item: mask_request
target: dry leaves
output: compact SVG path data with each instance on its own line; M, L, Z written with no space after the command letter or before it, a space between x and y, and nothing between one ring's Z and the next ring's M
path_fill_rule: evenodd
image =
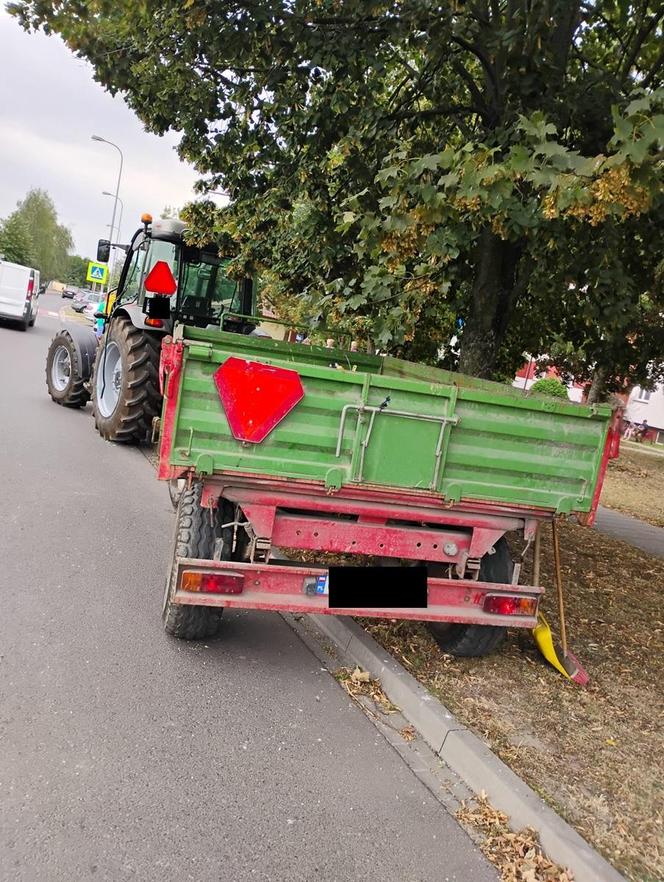
M346 668L341 668L336 672L335 677L351 697L356 700L361 696L368 696L375 702L382 713L387 714L397 713L398 709L386 696L379 681L371 677L368 672L357 667L353 670Z
M540 658L530 632L515 629L497 652L483 659L454 659L442 653L425 624L392 620L362 619L363 626L466 725L474 731L589 842L633 882L664 879L664 809L659 782L664 778L664 692L661 688L661 660L664 655L664 624L662 617L664 562L590 529L567 523L561 525L562 560L566 590L570 646L592 676L589 688L581 689L567 682ZM555 594L551 588L552 559L548 530L543 545L542 576L547 589L542 610L557 632ZM529 561L522 574L524 583L530 579Z
M462 823L475 829L482 834L481 849L490 861L499 869L502 882L574 882L571 872L550 861L542 852L536 832L528 828L515 833L510 830L506 815L492 807L483 793L469 805L464 803L457 813L457 817Z

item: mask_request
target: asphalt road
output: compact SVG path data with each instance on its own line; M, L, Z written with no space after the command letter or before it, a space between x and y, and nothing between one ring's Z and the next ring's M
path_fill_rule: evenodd
M222 638L208 645L183 643L167 637L160 626L160 603L174 520L168 496L141 451L104 443L95 432L89 409L70 412L51 403L44 382L45 353L64 300L45 295L35 328L24 333L0 322L0 597L0 877L4 880L179 880L345 880L494 882L497 877L470 840L280 617L269 613L228 613Z

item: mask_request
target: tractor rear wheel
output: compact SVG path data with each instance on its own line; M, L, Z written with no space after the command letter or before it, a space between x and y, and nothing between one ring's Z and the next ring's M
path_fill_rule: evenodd
M459 657L480 657L491 653L500 645L506 634L506 627L455 623L429 623L430 629L443 652ZM502 536L495 545L495 553L483 557L480 564L479 581L510 584L512 578L513 564L506 539Z
M159 392L158 373L161 338L135 327L127 316L122 315L112 319L108 325L100 344L92 378L92 401L96 427L100 435L107 440L125 443L141 443L149 437L153 418L159 414L162 400Z
M83 407L91 397L85 386L85 381L80 373L76 348L73 338L67 330L62 329L54 337L49 346L46 363L46 381L49 394L53 401L65 407L78 408Z
M216 509L210 510L201 506L202 484L198 483L183 490L178 503L172 561L167 580L162 613L164 626L167 633L175 637L187 640L204 640L216 636L221 626L223 607L217 607L175 604L173 598L176 588L176 559L180 557L204 559L214 559L216 550L218 559L227 560L231 558L233 539L233 527L222 528L222 524L232 520L232 509L222 499Z

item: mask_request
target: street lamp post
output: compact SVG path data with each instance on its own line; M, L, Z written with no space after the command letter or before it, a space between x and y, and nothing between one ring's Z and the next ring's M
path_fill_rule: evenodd
M118 197L118 201L120 204L120 213L117 228L116 244L120 244L121 229L123 214L123 200ZM102 191L102 195L105 195L115 199L114 194L108 191ZM111 240L113 236L113 230L111 230Z
M115 226L115 220L117 208L117 204L119 199L119 191L123 167L123 155L122 151L118 145L94 134L91 136L92 140L108 144L118 150L120 157L120 163L114 199L113 211L111 225L111 240Z

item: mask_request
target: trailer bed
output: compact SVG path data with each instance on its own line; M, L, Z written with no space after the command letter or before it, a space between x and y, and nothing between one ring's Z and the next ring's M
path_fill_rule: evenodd
M590 514L603 465L611 417L609 406L587 406L531 394L510 387L399 360L183 326L173 341L165 341L162 362L165 398L162 426L160 477L166 479L181 475L248 474L321 483L330 494L347 487L371 486L429 498L433 495L448 505L476 501L556 513ZM305 394L259 444L234 438L214 374L231 358L297 371Z

